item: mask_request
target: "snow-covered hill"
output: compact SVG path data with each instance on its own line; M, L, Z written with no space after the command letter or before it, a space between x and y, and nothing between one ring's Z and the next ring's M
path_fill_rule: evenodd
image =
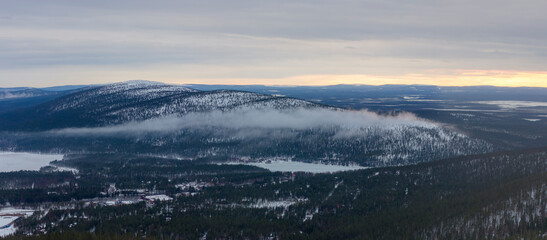
M459 155L491 151L490 145L430 122L419 119L410 114L394 116L381 116L374 113L349 111L297 99L240 91L223 90L217 91L199 91L181 86L145 81L132 81L88 88L27 110L5 114L1 119L5 130L25 134L7 134L0 142L0 147L30 150L38 148L43 151L54 149L61 152L82 151L112 151L163 154L176 154L192 158L256 159L283 158L298 161L315 162L319 161L337 164L356 163L366 166L383 166L407 164Z
M40 113L41 122L47 121L51 125L37 124L30 126L26 125L24 129L35 129L44 130L65 127L98 126L123 123L129 121L134 121L173 115L182 115L192 112L199 112L215 110L226 110L241 107L268 108L282 109L300 107L310 107L319 105L298 99L286 98L241 91L200 91L177 85L170 85L156 82L142 81L130 81L95 87L90 87L78 92L59 98L28 111Z

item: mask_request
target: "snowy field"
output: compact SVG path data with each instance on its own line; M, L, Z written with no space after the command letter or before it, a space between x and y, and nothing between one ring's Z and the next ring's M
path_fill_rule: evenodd
M15 233L16 229L13 225L13 224L6 228L1 228L2 227L8 225L6 224L10 224L18 218L17 216L0 216L0 233L0 237L4 237L12 234Z
M46 166L52 161L57 160L62 160L64 155L48 154L22 153L23 152L0 152L0 172L7 172L25 170L39 170L41 167Z
M28 216L32 215L34 211L32 210L21 209L7 208L3 208L5 209L0 209L0 228L9 224L11 224L10 226L6 228L0 229L0 237L3 237L8 236L12 234L17 230L15 226L11 223L17 219L21 216L25 217Z
M326 164L313 163L309 163L289 161L271 161L271 163L261 162L231 162L227 164L239 164L255 166L266 169L273 172L298 172L321 173L329 173L345 171L349 171L361 169L365 169L365 167L357 166L328 165Z

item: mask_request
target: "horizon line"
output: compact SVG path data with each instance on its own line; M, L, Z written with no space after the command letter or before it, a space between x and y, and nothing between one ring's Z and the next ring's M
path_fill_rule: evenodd
M136 79L127 80L114 82L104 83L76 84L51 85L47 86L40 87L28 86L0 87L0 89L21 88L32 88L39 89L57 87L61 87L80 86L84 87L95 86L102 86L111 84L135 81L144 81L155 82L170 85L190 86L194 85L209 86L254 86L277 87L321 87L344 86L373 86L377 87L386 86L409 86L432 87L484 87L507 88L538 88L547 89L547 87L537 86L502 86L486 84L478 85L446 85L424 84L399 84L395 83L381 84L372 84L350 83L328 84L322 85L300 84L289 85L287 84L237 84L215 83L185 83L156 81L152 80Z

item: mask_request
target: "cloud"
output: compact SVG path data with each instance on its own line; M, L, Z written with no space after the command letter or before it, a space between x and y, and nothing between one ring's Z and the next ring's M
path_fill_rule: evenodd
M434 128L439 127L434 123L420 119L409 113L403 113L393 116L384 116L365 111L357 111L322 109L305 109L304 108L289 111L271 110L242 109L224 112L220 111L215 111L200 113L192 113L182 116L172 116L111 126L91 128L72 128L53 130L47 133L66 136L96 136L119 137L133 137L145 135L167 135L176 134L187 131L195 131L204 132L221 137L251 138L258 137L287 137L291 132L311 130L330 131L337 137L350 137L365 134L372 130L386 130L409 127Z
M517 71L545 71L547 28L546 2L542 0L510 1L506 0L462 1L383 1L379 0L315 1L308 0L296 1L138 1L81 1L53 0L49 1L10 1L3 3L0 14L0 86L26 85L31 84L37 86L84 83L110 82L128 79L152 79L162 81L184 80L203 83L212 79L233 79L232 83L245 79L261 79L270 84L276 84L277 79L305 75L389 75L404 76L434 69L497 69ZM374 82L362 78L361 83Z

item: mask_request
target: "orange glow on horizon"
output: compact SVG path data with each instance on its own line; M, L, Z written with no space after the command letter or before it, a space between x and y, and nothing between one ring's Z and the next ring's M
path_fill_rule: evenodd
M345 84L352 85L426 85L449 86L479 86L486 85L504 87L543 87L547 88L547 72L526 72L495 70L450 70L445 72L437 71L431 71L426 73L416 74L394 75L371 75L359 74L337 75L304 75L281 78L229 78L207 79L181 80L172 80L166 81L171 83L188 84L215 84L238 85L274 85L297 86L319 86Z
M211 70L211 76L196 74L187 70L183 70L172 67L159 69L151 67L138 69L70 69L63 68L51 70L47 69L39 71L19 72L12 74L7 74L6 79L22 79L18 81L10 81L2 87L19 87L23 85L29 85L35 87L44 87L66 85L104 84L138 79L156 81L175 84L209 84L232 85L309 86L320 86L346 84L351 85L425 85L448 86L477 86L486 85L504 87L540 87L547 88L547 71L520 71L498 70L471 70L467 69L451 70L427 70L414 73L377 75L367 74L319 74L299 75L275 78L257 77L230 77L231 73ZM64 73L63 77L57 74ZM28 83L21 84L24 80Z

